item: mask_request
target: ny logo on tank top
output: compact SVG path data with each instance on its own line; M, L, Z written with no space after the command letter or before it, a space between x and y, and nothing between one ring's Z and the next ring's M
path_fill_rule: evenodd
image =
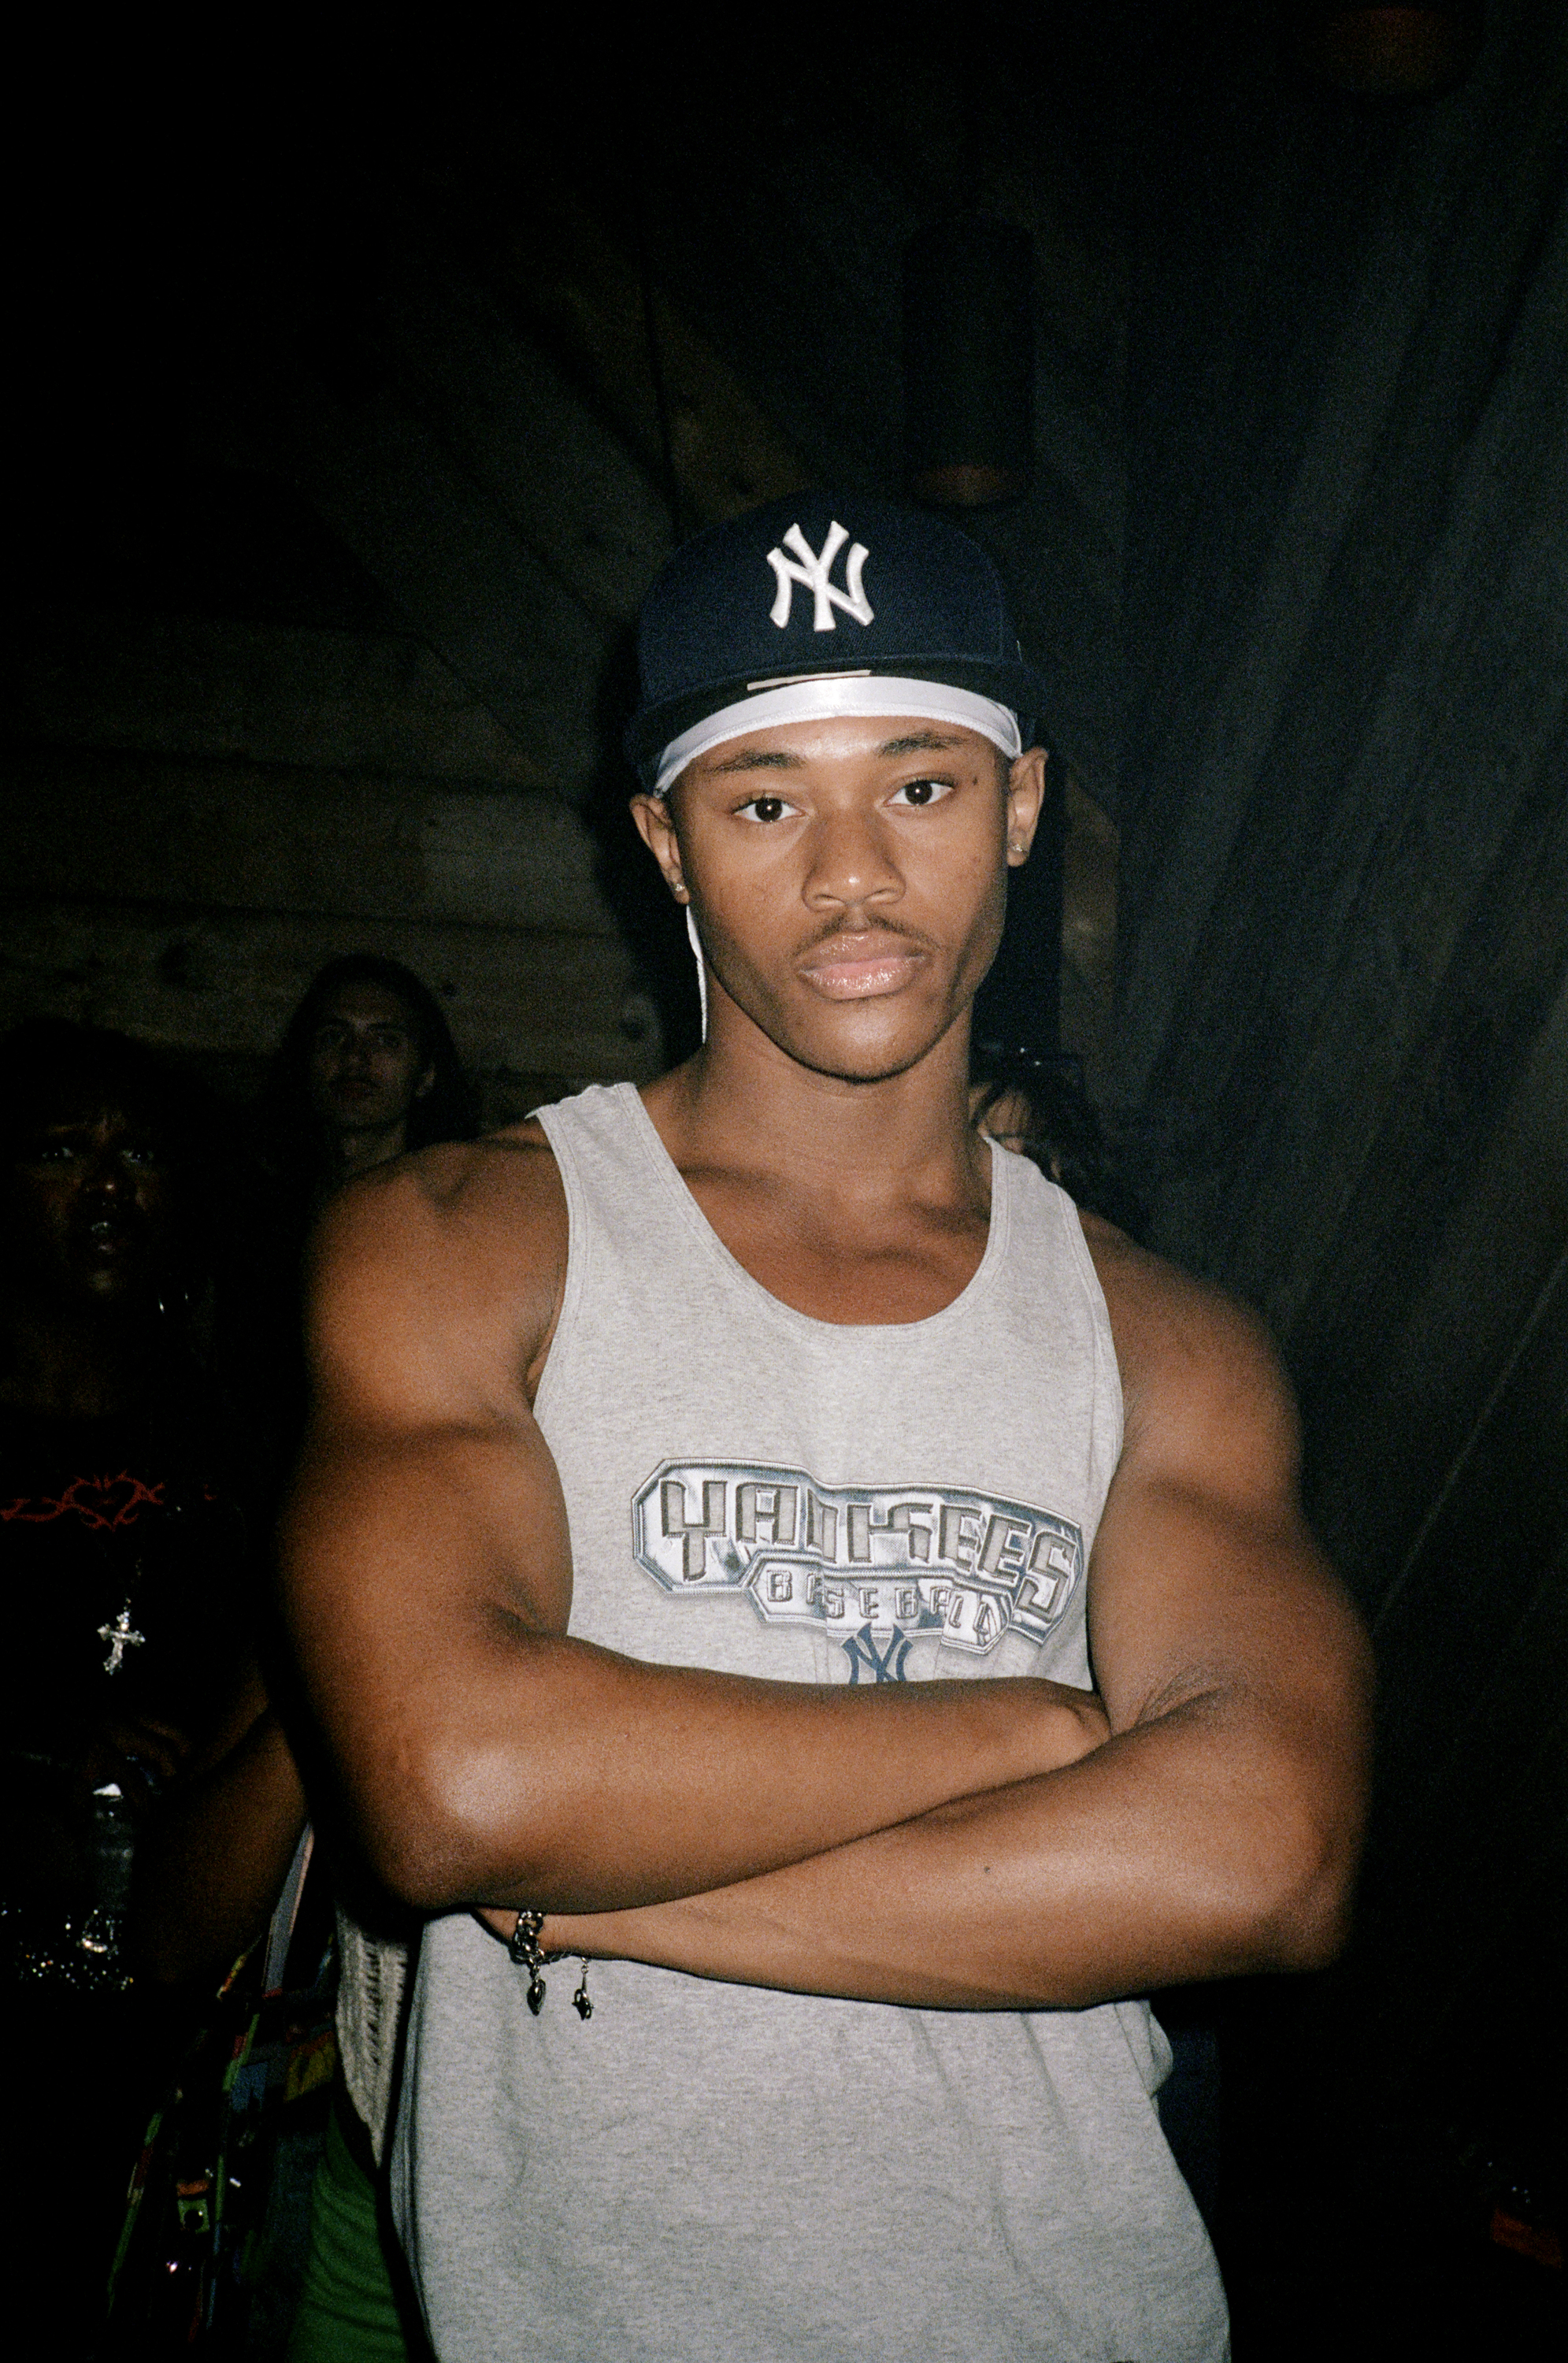
M829 1489L802 1470L743 1463L665 1462L633 1499L634 1550L637 1562L666 1592L685 1598L741 1592L767 1624L822 1626L843 1643L852 1682L901 1681L911 1643L916 1635L937 1634L944 1645L976 1656L987 1655L1010 1633L1042 1643L1063 1614L1084 1573L1081 1529L1055 1514L968 1490L931 1486Z

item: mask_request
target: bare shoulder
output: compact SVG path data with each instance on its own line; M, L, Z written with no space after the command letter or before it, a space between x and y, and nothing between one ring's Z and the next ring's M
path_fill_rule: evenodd
M544 1350L558 1307L567 1261L568 1217L558 1169L542 1129L530 1122L470 1143L445 1144L422 1150L366 1174L341 1190L324 1212L312 1242L308 1294L315 1359L323 1365L461 1370L487 1381L525 1373Z
M1106 1300L1121 1381L1126 1424L1126 1453L1207 1477L1224 1466L1232 1481L1253 1479L1265 1492L1294 1483L1299 1446L1295 1398L1265 1325L1255 1314L1224 1292L1141 1248L1106 1221L1086 1212L1080 1215L1085 1237Z

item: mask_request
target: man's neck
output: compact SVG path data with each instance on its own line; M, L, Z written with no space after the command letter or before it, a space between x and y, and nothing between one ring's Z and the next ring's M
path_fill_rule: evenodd
M854 1082L805 1069L750 1028L751 1038L722 1028L699 1057L644 1094L649 1115L702 1214L731 1254L776 1300L812 1318L845 1325L907 1323L942 1311L958 1296L978 1269L990 1230L989 1154L967 1122L966 1040L939 1044L914 1069L872 1082Z
M358 1173L403 1155L406 1145L406 1123L401 1120L392 1126L340 1132L337 1137L336 1147L339 1170L345 1176Z
M968 1122L966 1027L956 1026L912 1068L869 1082L818 1072L789 1056L753 1026L720 1024L701 1053L644 1093L650 1115L679 1166L752 1174L823 1203L882 1203L910 1195L985 1204L990 1168Z

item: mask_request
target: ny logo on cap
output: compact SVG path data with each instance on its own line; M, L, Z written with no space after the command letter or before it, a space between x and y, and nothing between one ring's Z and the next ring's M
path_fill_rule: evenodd
M845 590L840 591L828 580L834 560L848 537L846 529L834 519L820 555L814 554L797 522L782 537L784 547L775 547L767 552L767 562L777 577L777 592L769 612L772 623L782 630L789 623L795 583L812 592L814 599L813 629L818 632L836 629L834 607L837 606L864 627L874 621L874 612L864 594L861 572L869 551L859 541L852 544L845 564ZM785 548L795 552L794 560L785 556Z

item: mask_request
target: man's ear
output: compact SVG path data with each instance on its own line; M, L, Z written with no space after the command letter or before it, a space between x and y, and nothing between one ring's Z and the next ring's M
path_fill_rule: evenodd
M1009 866L1021 867L1027 860L1037 828L1043 800L1047 753L1038 746L1024 750L1010 765L1007 791L1007 860Z
M436 1079L436 1069L433 1063L427 1067L415 1086L413 1096L416 1100L425 1098L433 1088Z
M635 826L654 856L676 901L684 904L690 899L684 881L680 853L673 820L666 799L643 791L632 798L630 808Z

